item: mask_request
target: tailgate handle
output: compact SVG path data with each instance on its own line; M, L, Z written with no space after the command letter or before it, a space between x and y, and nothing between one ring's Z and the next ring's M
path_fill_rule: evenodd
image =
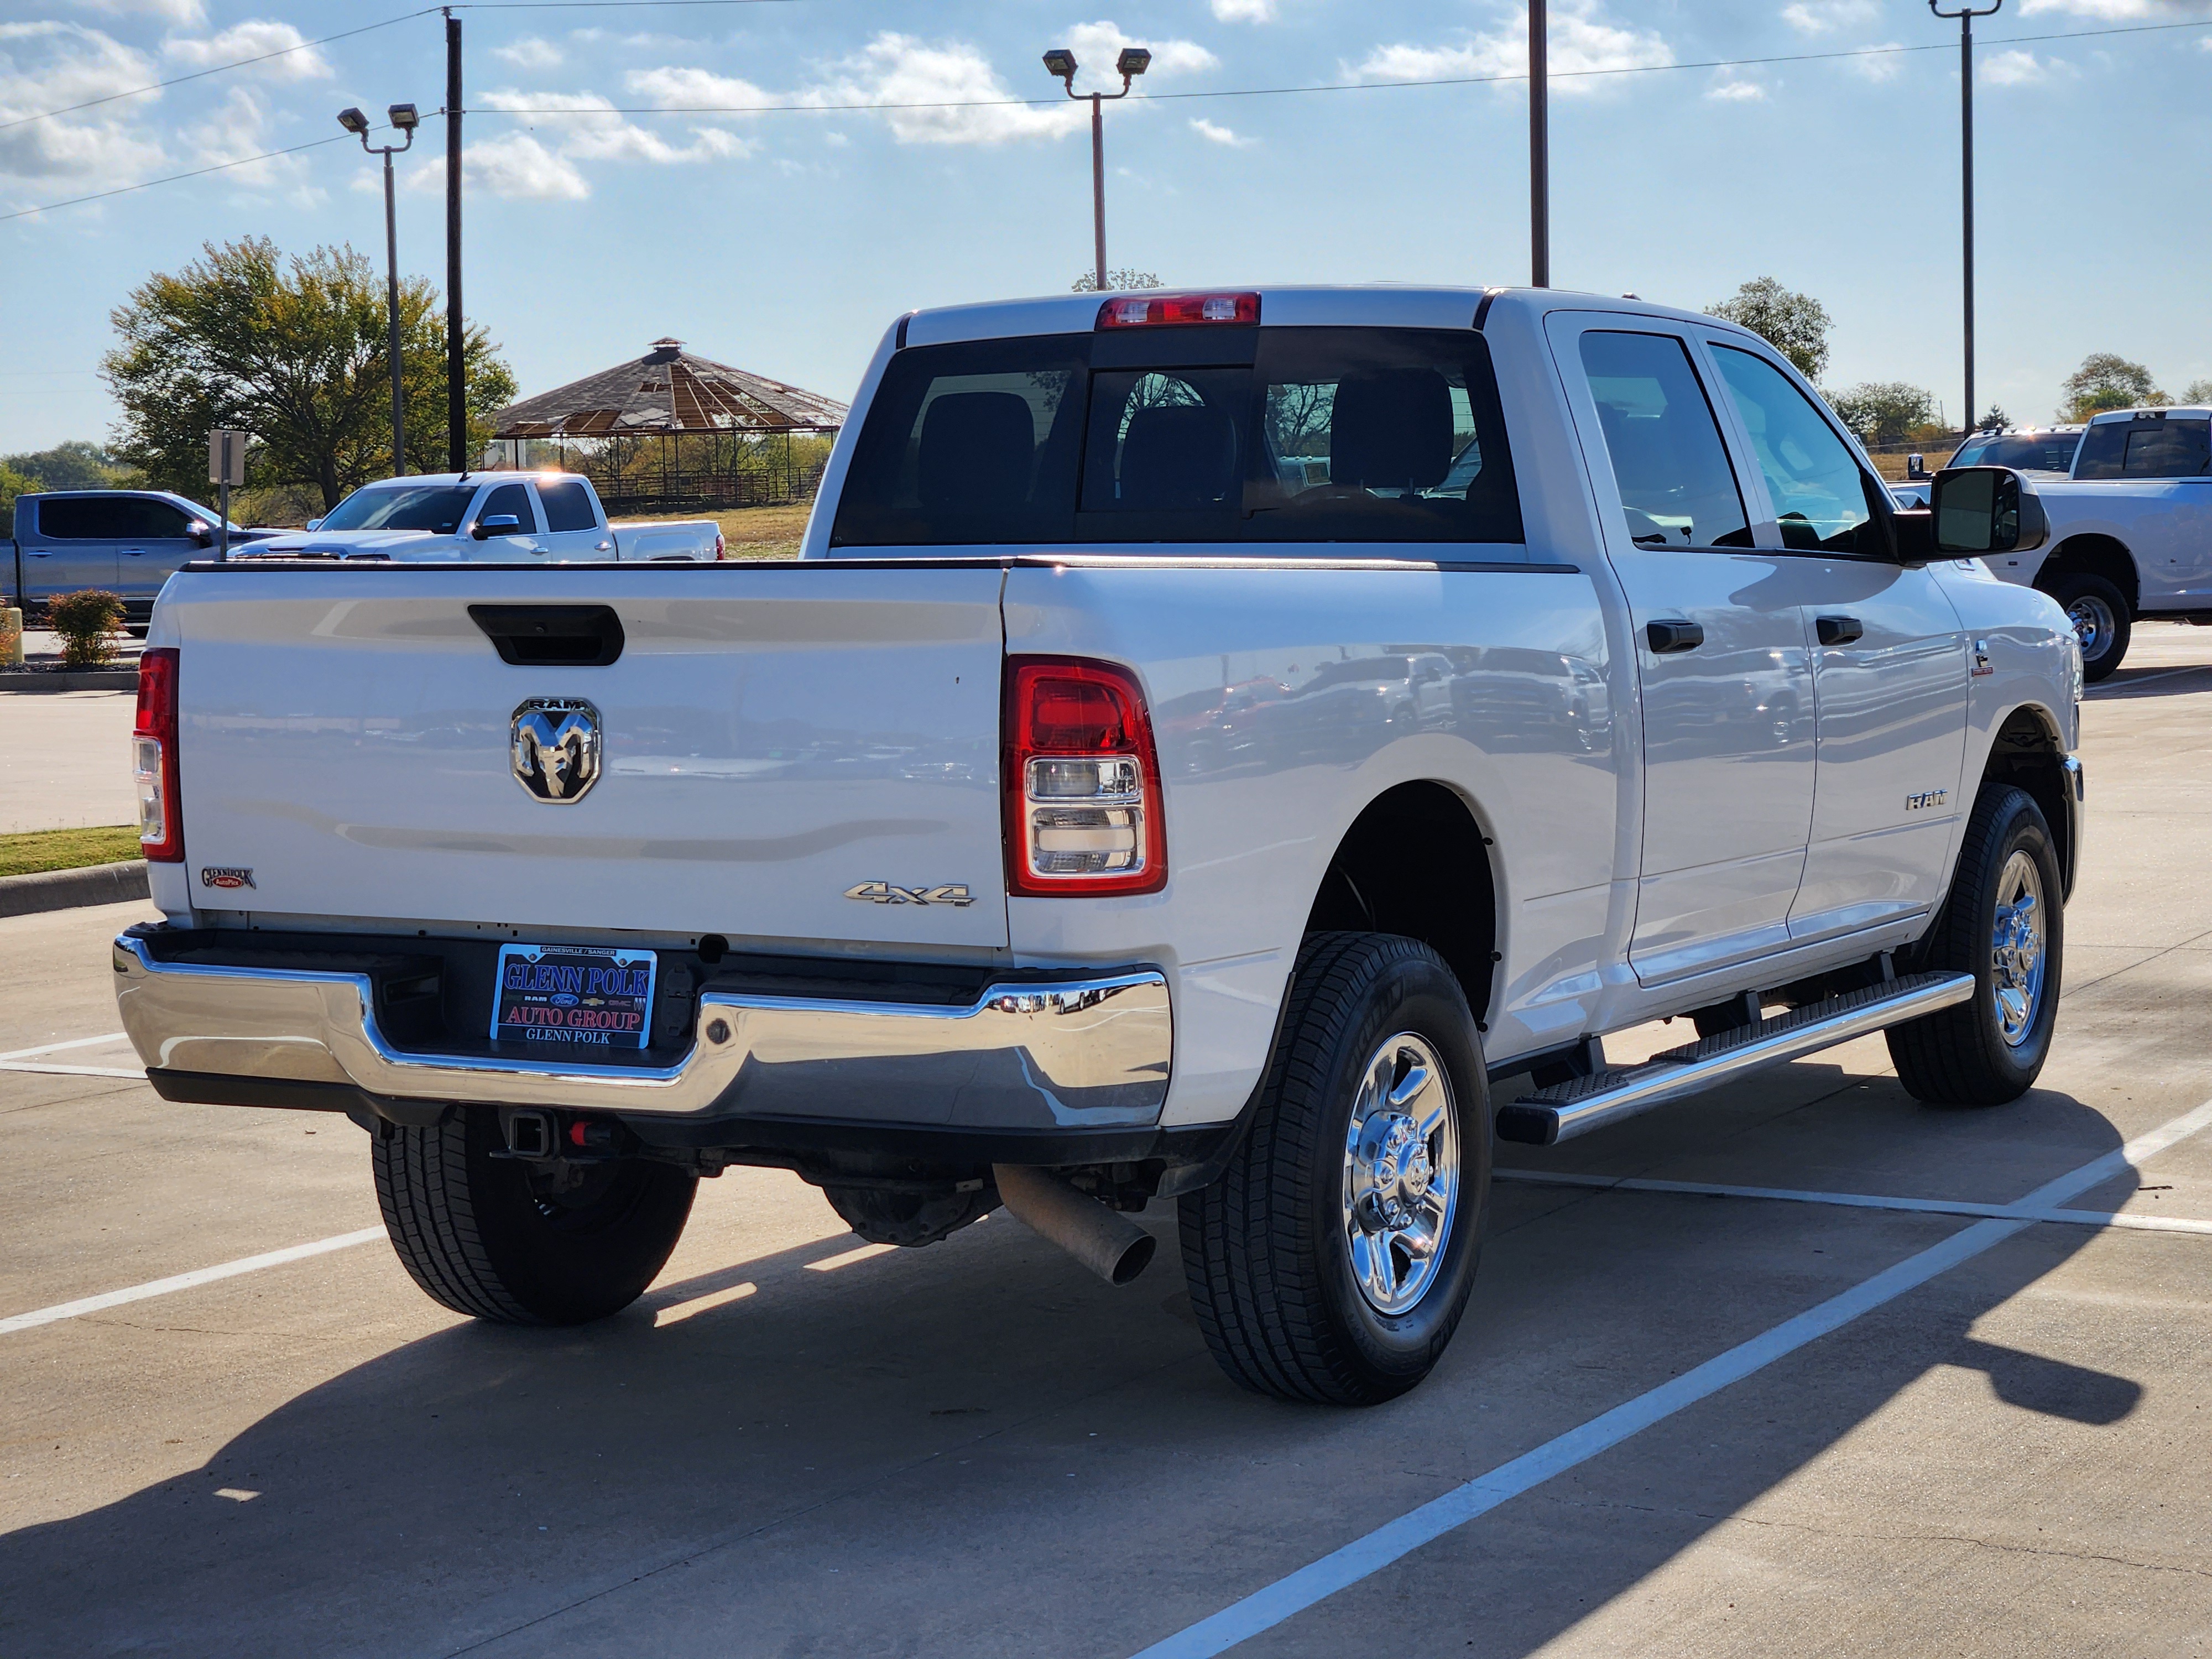
M606 605L471 605L468 608L470 617L495 646L502 659L510 665L529 666L599 666L611 665L619 658L626 643L623 630L615 610Z

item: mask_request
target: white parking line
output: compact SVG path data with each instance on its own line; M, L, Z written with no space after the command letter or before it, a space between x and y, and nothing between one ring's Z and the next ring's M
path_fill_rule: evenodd
M2187 1114L2033 1191L2000 1218L1984 1219L1771 1329L1450 1491L1139 1653L1135 1659L1209 1659L1274 1626L1479 1516L1780 1359L2035 1224L2038 1214L2110 1179L2130 1166L2212 1124L2212 1100Z
M1744 1198L1899 1212L2005 1218L2023 1217L2034 1221L2134 1230L2212 1235L2212 1221L2137 1212L2053 1208L2027 1212L2018 1203L2007 1205L1717 1184L1514 1169L1495 1170L1496 1179L1535 1184L1560 1185L1585 1189Z
M0 1336L205 1285L226 1279L352 1247L386 1237L383 1227L378 1226L331 1237L0 1319Z
M62 1051L103 1045L128 1041L127 1034L119 1031L115 1033L52 1043L0 1054L0 1062L20 1060Z

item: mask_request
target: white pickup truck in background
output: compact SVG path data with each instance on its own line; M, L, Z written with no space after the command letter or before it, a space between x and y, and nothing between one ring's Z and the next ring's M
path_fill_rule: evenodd
M1493 1136L1545 1146L1849 1038L1885 1030L1904 1086L1923 1100L1996 1105L2032 1086L2051 1044L2081 814L2079 649L2060 608L1983 563L2043 537L2035 497L2006 469L1946 471L1929 513L1899 514L1813 390L1761 339L1713 318L1549 290L1285 289L1050 298L915 313L885 335L831 457L799 562L746 565L240 562L185 569L163 591L143 669L137 758L153 898L167 916L115 941L121 1020L167 1099L343 1112L363 1127L394 1249L428 1296L485 1320L562 1325L617 1312L661 1271L702 1179L740 1164L796 1170L866 1239L926 1246L1000 1205L1118 1284L1143 1268L1154 1239L1124 1213L1177 1200L1182 1269L1208 1346L1241 1385L1288 1398L1364 1404L1411 1389L1438 1359L1466 1308L1486 1218ZM1698 1035L1644 1064L1607 1066L1605 1035L1682 1014Z
M237 556L258 558L364 559L396 562L711 562L722 558L726 543L714 520L655 520L610 524L592 482L580 474L483 472L410 476L363 485L307 529L257 543Z

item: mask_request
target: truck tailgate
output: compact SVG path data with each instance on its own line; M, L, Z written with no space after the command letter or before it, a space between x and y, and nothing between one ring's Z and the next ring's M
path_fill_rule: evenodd
M195 905L281 915L724 935L732 939L998 947L1006 940L998 779L1001 571L939 562L929 566L577 567L524 570L456 567L234 568L182 574L168 586L152 643L179 647L180 782L188 877ZM505 661L471 606L611 607L622 627L620 654L606 665L519 665ZM538 799L513 764L517 722L530 699L580 699L596 714L602 749L598 780L574 799ZM870 882L923 894L965 887L923 903L848 898ZM212 887L206 870L250 872L251 887Z

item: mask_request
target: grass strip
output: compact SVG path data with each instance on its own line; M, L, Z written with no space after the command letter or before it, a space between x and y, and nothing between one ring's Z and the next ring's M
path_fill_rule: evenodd
M27 832L0 835L0 877L88 867L142 857L138 830L135 826L111 826Z

